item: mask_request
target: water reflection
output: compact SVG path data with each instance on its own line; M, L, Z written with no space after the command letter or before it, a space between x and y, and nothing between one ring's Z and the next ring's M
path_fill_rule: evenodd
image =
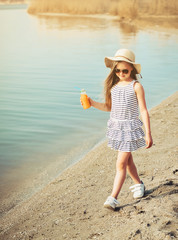
M119 25L119 27L122 33L126 35L130 35L131 33L135 35L137 34L138 30L138 28L134 25L128 23L120 22Z
M46 27L46 26L50 29L54 29L58 28L63 30L68 29L85 29L100 30L105 29L111 27L118 27L118 31L120 29L123 34L136 34L138 31L137 27L131 24L127 23L120 22L117 18L113 17L109 17L103 18L105 17L91 15L91 16L64 15L60 14L62 15L40 15L38 16L41 25Z
M40 24L43 25L48 26L48 28L53 29L59 28L63 30L66 29L84 29L89 28L93 30L97 30L105 28L108 24L108 21L103 18L88 17L84 17L69 15L63 15L57 16L53 15L47 16L49 15L39 15L38 17L40 20Z

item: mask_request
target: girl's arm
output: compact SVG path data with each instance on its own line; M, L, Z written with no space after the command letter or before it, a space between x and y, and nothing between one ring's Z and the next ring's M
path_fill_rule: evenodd
M103 103L97 102L93 100L89 97L88 98L89 102L90 100L90 105L95 108L100 109L98 110L110 112L111 110L111 108L105 103ZM80 100L81 104L82 104L82 103Z
M103 103L97 102L93 100L89 97L89 100L92 107L93 105L93 107L98 109L102 111L105 111L110 112L111 110L111 108L105 103Z
M150 148L152 146L153 142L151 134L150 120L148 111L146 105L145 97L145 93L143 87L140 83L136 82L134 86L135 91L137 98L139 106L142 119L143 122L145 127L146 135L146 141L147 147L145 148Z

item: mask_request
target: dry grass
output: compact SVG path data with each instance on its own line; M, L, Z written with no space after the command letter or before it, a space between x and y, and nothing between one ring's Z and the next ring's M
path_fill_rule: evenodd
M91 14L106 13L110 1L112 2L112 0L87 0L66 0L68 1L60 0L49 0L51 1L45 0L32 0L31 3L31 4L28 10L29 13L44 12L64 13L81 14Z
M65 0L31 0L31 3L27 11L32 14L41 13L59 13L82 14L104 14L108 13L112 15L117 15L123 18L129 18L134 19L141 15L147 14L152 15L174 15L178 14L178 0L120 0Z
M138 15L139 2L136 0L120 0L118 4L118 15L123 18L127 16L132 19L135 19Z
M145 6L145 12L147 11L152 15L178 15L178 1L176 0L147 0Z

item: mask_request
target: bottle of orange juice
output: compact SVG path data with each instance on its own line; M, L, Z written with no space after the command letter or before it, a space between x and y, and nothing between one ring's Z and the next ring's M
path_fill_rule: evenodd
M83 90L82 88L81 93L81 100L83 107L83 109L87 109L91 107L90 103L88 99L88 97L84 88Z

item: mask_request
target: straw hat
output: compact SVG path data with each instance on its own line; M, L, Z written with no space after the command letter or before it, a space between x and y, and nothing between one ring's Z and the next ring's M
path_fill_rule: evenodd
M131 51L127 49L120 49L115 53L114 57L105 57L105 63L106 67L112 68L114 62L124 61L129 63L133 64L136 69L138 73L138 75L141 71L141 65L137 63L135 63L135 54Z

